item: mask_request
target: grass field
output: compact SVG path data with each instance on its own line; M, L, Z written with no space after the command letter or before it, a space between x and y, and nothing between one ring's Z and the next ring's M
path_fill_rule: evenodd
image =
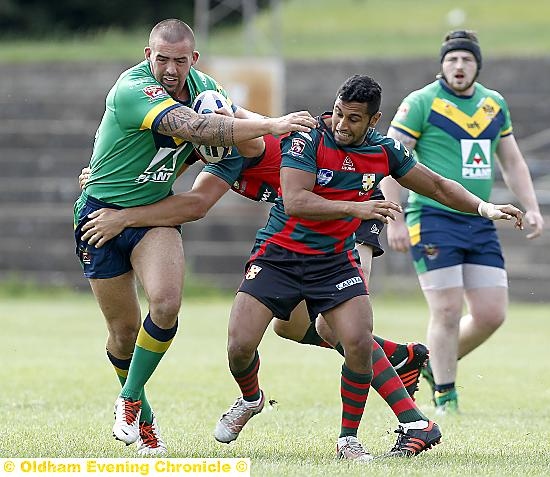
M460 364L459 377L462 416L438 419L444 434L442 444L413 460L376 461L367 468L337 461L334 454L340 416L339 383L340 356L332 351L301 346L279 339L270 329L260 349L262 359L260 380L268 398L279 402L252 420L237 441L229 446L216 443L211 434L217 419L239 394L228 372L225 356L226 326L230 300L212 299L206 301L189 300L182 308L179 335L148 386L148 395L156 411L172 457L251 457L253 476L263 477L348 475L353 476L463 476L548 475L550 469L550 380L548 376L550 323L547 305L512 304L508 322L490 342ZM91 295L0 299L0 314L2 344L0 410L0 457L135 457L133 446L126 447L111 438L112 406L118 391L117 381L104 354L105 328ZM425 304L419 299L374 298L375 328L380 335L401 340L422 340L425 328ZM359 436L373 454L381 454L393 446L395 421L381 399L372 391ZM418 403L428 415L433 415L425 383L418 394Z
M550 50L550 31L547 27L550 14L550 3L546 0L530 0L524 3L513 0L467 0L459 2L452 0L424 0L420 2L403 0L281 0L279 21L270 9L262 11L253 22L255 36L250 40L241 25L228 28L213 27L209 38L198 38L198 48L203 54L226 56L259 55L275 55L287 58L317 59L338 58L374 58L435 57L444 33L453 28L469 28L478 31L484 56L546 56ZM0 55L0 62L121 60L132 61L142 56L148 33L146 29L138 32L107 31L102 34L59 39L50 38L37 41L3 39ZM178 18L178 11L172 15Z

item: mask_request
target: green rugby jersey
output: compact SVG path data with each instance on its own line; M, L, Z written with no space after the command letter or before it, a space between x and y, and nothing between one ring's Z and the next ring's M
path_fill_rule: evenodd
M122 207L145 205L159 201L168 195L177 176L177 172L193 150L193 144L180 139L158 134L155 130L163 116L172 109L181 106L179 102L173 99L153 76L148 61L144 61L122 73L106 97L106 109L96 134L90 166L92 175L75 206L76 213L85 200L88 194L102 201ZM198 94L206 90L216 90L227 97L227 93L214 79L192 67L186 80L191 96L190 101L184 105L190 105Z
M456 96L441 80L437 80L421 89L413 92L405 98L391 123L392 127L417 140L415 149L418 161L443 176L458 182L471 192L485 201L489 199L494 180L495 152L500 138L513 133L509 110L504 98L497 92L476 83L474 95L467 97ZM410 191L407 212L418 212L423 205L454 211L434 200Z

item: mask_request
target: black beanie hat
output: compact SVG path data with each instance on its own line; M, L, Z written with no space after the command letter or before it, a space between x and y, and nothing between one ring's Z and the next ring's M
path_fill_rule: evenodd
M472 39L465 30L460 30L458 31L453 31L446 36L447 40L442 44L440 52L440 63L442 63L445 56L449 51L463 50L471 52L475 58L478 66L478 72L482 66L482 60L481 51L476 38Z

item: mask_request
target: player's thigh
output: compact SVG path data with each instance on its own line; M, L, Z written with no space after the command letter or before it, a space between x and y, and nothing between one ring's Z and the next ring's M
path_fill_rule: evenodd
M147 296L150 301L171 299L178 308L182 293L184 272L184 257L183 246L180 233L176 228L166 227L154 227L147 232L132 251L131 258L132 265L142 285Z
M291 313L290 318L288 321L275 318L273 322L273 329L279 336L296 341L299 341L303 339L311 323L311 319L306 306L305 301L301 301Z
M465 295L469 311L475 319L487 320L494 319L501 322L504 319L508 305L508 282L506 270L498 267L470 264L466 264L464 273L465 289Z
M368 295L358 295L323 313L325 320L343 344L362 342L366 340L372 341L373 315L371 304Z
M248 350L257 348L269 324L273 318L273 312L265 305L248 293L242 292L238 292L235 297L231 310L228 328L228 346L229 352L243 348Z
M372 263L373 253L373 249L371 245L365 244L356 243L356 248L359 254L361 265L367 284L368 285L370 277Z
M108 327L110 331L116 331L117 328L122 328L139 326L140 322L140 307L137 292L134 272L131 271L126 273L112 278L102 279L89 279L90 284L95 297L105 318Z

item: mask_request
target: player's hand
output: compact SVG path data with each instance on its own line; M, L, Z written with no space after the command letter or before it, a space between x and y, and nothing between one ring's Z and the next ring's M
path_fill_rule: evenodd
M220 108L214 111L214 113L222 115L229 117L234 117L234 114L232 110L228 110L227 108L223 107L224 108Z
M383 200L369 200L364 202L358 202L356 208L356 212L355 216L363 220L375 219L380 220L387 224L390 219L395 220L395 212L401 213L402 209L400 205L391 201Z
M410 247L410 238L407 226L404 220L397 220L391 222L387 224L386 232L388 244L392 250L403 252L407 252Z
M483 217L493 220L511 220L515 218L514 228L523 229L523 212L511 204L502 205L498 205L482 201L478 207L478 213Z
M317 125L316 120L308 111L301 111L297 112L294 112L278 118L267 118L270 125L270 133L275 135L286 134L284 133L295 131L308 132Z
M524 220L532 230L532 232L526 235L526 238L531 239L541 236L544 228L544 220L542 216L539 211L535 211L527 210L524 215Z
M90 177L91 173L91 169L87 167L84 167L81 172L78 178L79 186L82 190L85 186Z
M88 244L93 245L98 249L108 241L122 232L125 227L122 211L108 208L101 208L88 215L89 220L82 228L83 233L82 240L88 242Z

